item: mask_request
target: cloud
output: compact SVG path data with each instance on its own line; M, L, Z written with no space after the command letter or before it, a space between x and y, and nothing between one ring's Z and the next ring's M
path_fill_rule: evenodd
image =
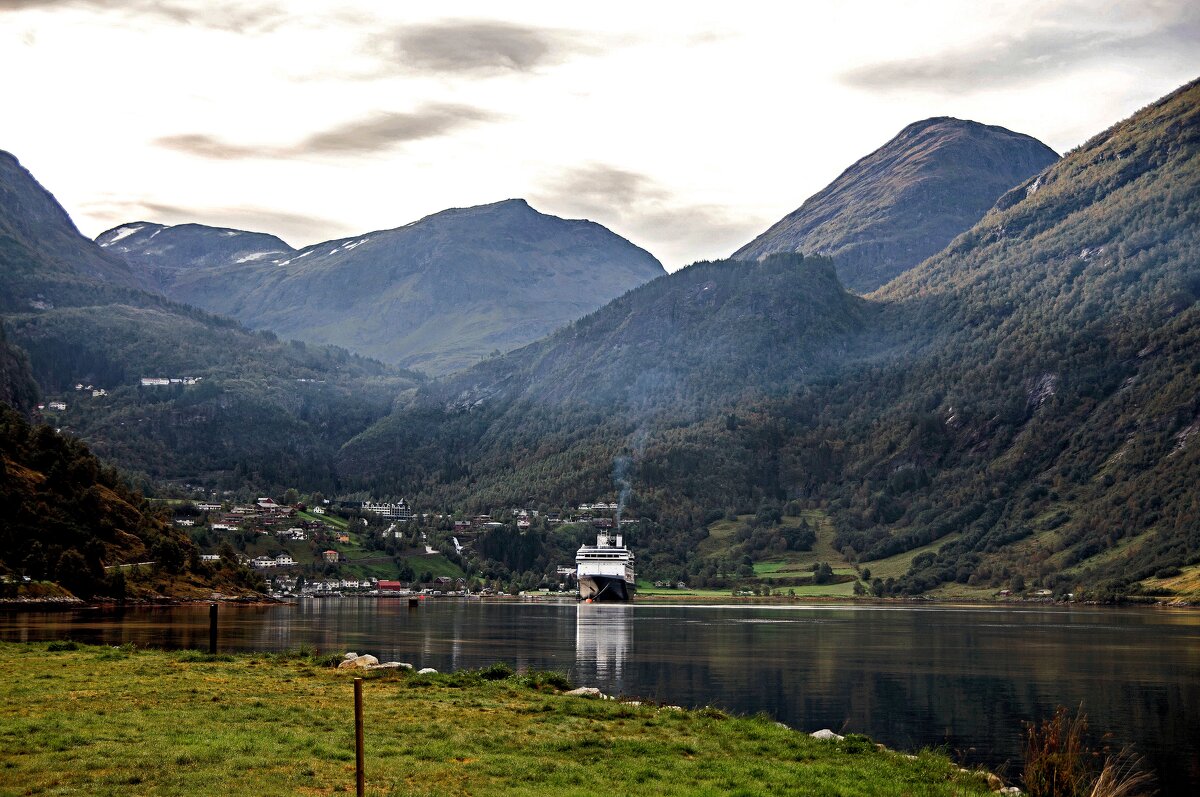
M269 232L289 242L298 241L301 245L350 236L358 231L337 222L304 214L272 210L250 206L188 207L149 199L141 200L99 200L83 204L83 214L102 230L130 221L147 221L170 225L188 223L197 223L256 232Z
M308 136L298 147L301 152L342 153L368 152L389 148L397 144L440 136L467 125L497 119L496 114L469 106L446 104L426 105L414 113L382 113Z
M469 106L449 104L430 104L411 112L382 112L314 133L292 145L250 145L227 141L218 137L201 133L183 134L158 138L154 144L198 157L227 160L254 158L273 159L290 158L312 154L363 154L386 150L405 143L444 135L471 124L495 120L497 115L485 110Z
M590 50L578 34L567 31L532 27L497 21L479 20L449 20L436 23L402 26L386 36L394 58L399 66L430 73L480 75L529 72L542 65L560 62L572 53Z
M1193 59L1196 45L1200 38L1200 5L1171 2L1139 6L1136 18L1121 3L1109 4L1109 8L1089 11L1073 4L1056 10L1052 18L1034 23L1028 30L1001 34L966 46L919 57L868 64L841 74L842 82L858 88L879 91L902 89L938 90L959 93L1021 85L1045 76L1055 76L1089 64L1124 59ZM1111 25L1107 28L1086 26L1094 22Z
M218 2L214 0L194 2L162 0L0 0L0 12L34 9L57 10L67 8L88 9L104 13L112 12L128 18L153 17L180 24L238 32L260 32L277 28L289 19L288 11L273 3Z
M646 175L604 164L597 163L565 171L544 182L541 189L532 195L536 205L556 214L589 218L639 242L661 259L669 271L686 265L685 258L698 251L709 253L708 257L721 257L745 243L763 226L761 220L736 217L725 207L684 201Z

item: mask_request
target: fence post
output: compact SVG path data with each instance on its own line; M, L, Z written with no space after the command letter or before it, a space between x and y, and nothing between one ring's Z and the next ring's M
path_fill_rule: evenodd
M365 793L364 740L363 727L362 678L354 678L355 725L356 761L356 797L364 797Z
M209 613L209 653L214 655L217 651L217 630L218 604L211 603Z

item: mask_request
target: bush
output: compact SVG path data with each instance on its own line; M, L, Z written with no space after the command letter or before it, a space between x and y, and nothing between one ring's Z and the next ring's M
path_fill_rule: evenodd
M510 665L505 662L496 662L480 670L481 677L487 680L501 680L512 677L516 672Z
M47 646L47 651L52 652L74 651L79 649L80 646L74 641L67 639L68 640L54 641L50 642Z

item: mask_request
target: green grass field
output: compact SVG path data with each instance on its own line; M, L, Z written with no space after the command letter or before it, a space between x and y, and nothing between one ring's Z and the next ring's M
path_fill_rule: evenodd
M925 752L913 757L879 749L862 736L828 743L779 726L767 717L737 719L714 710L683 711L562 695L562 676L528 675L487 679L477 672L427 676L376 670L364 682L365 769L368 795L594 795L598 793L672 795L988 795L984 775L964 772L943 755ZM0 795L52 794L123 795L291 795L353 793L355 773L352 677L311 656L257 655L228 656L81 646L0 643L0 664L9 674L0 701Z

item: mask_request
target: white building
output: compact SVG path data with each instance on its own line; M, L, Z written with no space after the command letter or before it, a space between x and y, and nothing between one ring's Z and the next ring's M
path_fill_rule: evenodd
M413 513L409 507L405 499L401 499L397 502L382 502L364 501L361 507L363 511L374 513L391 520L408 521L413 517Z

